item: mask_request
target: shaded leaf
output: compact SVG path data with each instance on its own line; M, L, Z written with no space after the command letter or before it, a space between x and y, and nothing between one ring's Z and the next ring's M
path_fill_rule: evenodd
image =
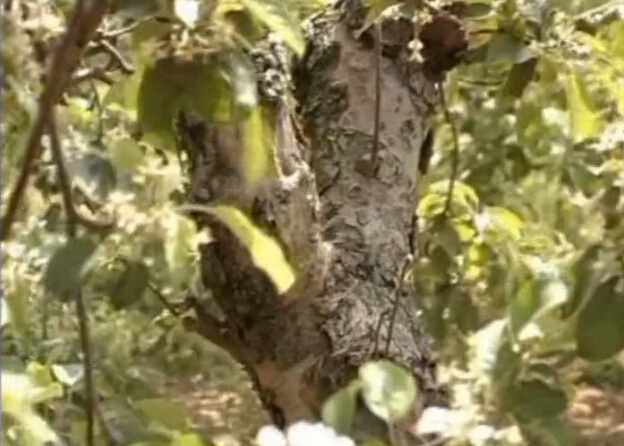
M50 291L56 294L62 299L69 299L79 290L81 282L82 275L85 265L94 252L98 245L90 239L86 238L69 239L66 244L55 251L50 260L45 271L43 281L45 287Z
M526 88L530 83L533 80L539 59L535 57L523 62L514 64L508 75L503 88L503 95L515 98L520 98Z
M378 417L387 422L397 421L406 415L415 404L417 393L416 383L412 373L388 361L375 361L364 364L359 370L359 377L362 384L361 390L364 401L371 412Z
M119 277L115 287L110 295L111 302L116 310L118 310L129 306L140 300L148 286L149 277L147 268L143 262L139 261L126 262L125 268Z
M156 422L172 430L184 430L187 426L188 415L184 404L180 402L176 402L166 399L154 398L138 400L133 402L133 407L144 415L147 421Z
M574 444L575 440L574 432L569 424L557 417L549 417L536 420L521 426L521 428L524 438L532 444L537 444L545 446L568 446Z
M616 289L620 279L616 276L600 284L591 295L588 302L580 311L577 322L576 337L577 347L579 356L590 361L600 361L608 359L616 354L624 348L624 300L624 293Z
M504 33L494 35L491 39L488 46L487 59L488 62L504 62L506 63L515 62L518 53L523 47L522 40L515 36Z
M284 293L291 287L295 280L294 271L288 263L279 244L254 225L250 219L241 211L233 207L221 205L216 206L187 205L182 207L183 211L204 212L214 216L227 226L250 252L252 260L256 266L264 271L273 282L279 293Z
M521 419L526 420L554 417L564 411L567 405L567 397L564 391L558 386L551 386L542 380L537 379L521 381L509 389L505 396L505 406Z
M359 388L359 383L355 381L349 385L339 390L329 397L324 403L322 409L321 417L324 423L331 427L339 433L346 434L350 432L353 421L355 417L357 404L357 395Z
M519 335L522 329L530 322L549 311L562 305L567 301L568 293L566 285L561 281L557 280L537 279L526 282L521 288L509 309L510 324L512 331L515 335Z
M587 300L599 284L599 273L593 267L601 251L601 246L597 244L588 248L575 263L572 272L574 280L574 286L568 303L564 308L564 316L568 317L575 313Z

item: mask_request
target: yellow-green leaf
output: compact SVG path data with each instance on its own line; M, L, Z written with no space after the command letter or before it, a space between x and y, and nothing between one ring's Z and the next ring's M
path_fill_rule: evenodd
M249 251L254 264L268 275L275 285L279 293L284 293L291 287L295 280L295 274L278 243L254 225L250 219L242 212L234 207L222 205L216 206L186 205L181 208L185 211L203 212L213 215L227 226L237 237Z
M585 85L580 78L575 72L570 72L565 75L565 87L570 117L570 123L573 136L575 141L586 139L597 135L600 129L600 122L599 117L589 93Z

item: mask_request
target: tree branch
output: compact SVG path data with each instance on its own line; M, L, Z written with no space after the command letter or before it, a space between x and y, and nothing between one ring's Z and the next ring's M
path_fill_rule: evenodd
M4 242L9 236L12 225L29 180L34 160L39 157L41 150L41 138L47 126L52 109L58 102L72 75L88 42L94 37L96 31L108 9L109 0L78 0L69 21L67 30L56 51L47 78L47 85L41 96L37 114L27 140L23 164L18 178L10 195L6 212L1 221L0 228L0 240Z

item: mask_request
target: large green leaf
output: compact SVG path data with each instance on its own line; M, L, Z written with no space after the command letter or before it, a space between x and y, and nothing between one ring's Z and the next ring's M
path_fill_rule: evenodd
M50 291L56 294L62 299L70 299L79 289L81 284L81 280L85 265L96 249L98 245L92 240L88 238L69 239L67 243L55 251L48 264L43 280L44 286Z
M390 362L385 361L375 361L366 363L360 367L359 374L362 396L367 406L372 413L386 422L393 422L399 420L409 413L416 401L417 391L415 379L409 371Z
M140 261L131 261L126 263L124 270L119 277L115 287L112 291L110 296L111 302L116 309L121 309L129 306L140 300L143 296L148 286L149 275L146 265Z
M329 397L324 403L322 409L321 417L324 423L331 427L339 433L344 434L348 434L350 430L355 417L357 405L357 395L360 383L355 381L344 388L339 390Z
M566 285L561 280L533 279L525 283L521 288L518 294L509 309L510 327L515 335L519 335L522 330L530 321L534 320L545 313L558 307L565 303L568 297L568 291Z
M228 227L248 250L255 265L266 273L273 282L279 293L284 293L291 287L295 280L295 274L278 243L253 224L251 220L241 211L233 207L223 205L215 206L187 205L181 208L186 211L199 212L205 212L214 216Z
M624 293L617 289L620 278L615 276L599 285L591 295L588 302L580 311L577 322L576 337L577 347L579 356L590 361L601 361L611 358L624 348Z
M505 406L521 419L528 420L553 417L564 411L567 405L567 397L559 383L550 383L542 379L522 380L510 388L505 396Z
M280 0L239 0L255 17L265 23L267 27L278 34L297 55L302 55L305 47L305 42L296 16L289 11L288 2Z
M565 74L565 88L571 122L571 129L575 140L578 141L596 136L600 130L600 119L590 94L585 84L576 72L572 71Z

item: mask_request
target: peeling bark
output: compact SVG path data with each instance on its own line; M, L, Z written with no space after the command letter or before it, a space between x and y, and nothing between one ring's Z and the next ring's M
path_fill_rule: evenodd
M298 137L296 125L285 107L273 108L279 128L277 155L280 174L254 190L247 190L230 159L223 154L224 130L185 122L185 133L199 155L192 171L194 188L192 201L202 203L224 201L242 208L261 226L280 241L292 266L299 272L296 284L281 297L265 274L253 266L249 254L227 228L206 216L196 215L197 221L210 226L215 240L202 248L202 279L223 312L221 320L198 306L195 330L232 353L249 371L267 408L277 425L318 417L323 399L357 374L357 367L374 356L383 356L400 273L411 250L418 175L419 150L427 134L435 97L435 88L414 63L407 61L407 45L413 29L399 20L384 24L381 94L380 168L373 178L359 167L372 148L375 87L375 56L366 34L358 41L354 31L362 24L362 10L347 4L347 13L326 13L313 18L308 25L308 50L293 72L293 82L299 106L297 111L307 139ZM433 357L427 335L422 331L408 292L404 291L386 356L412 370L423 390L433 387L432 369Z

